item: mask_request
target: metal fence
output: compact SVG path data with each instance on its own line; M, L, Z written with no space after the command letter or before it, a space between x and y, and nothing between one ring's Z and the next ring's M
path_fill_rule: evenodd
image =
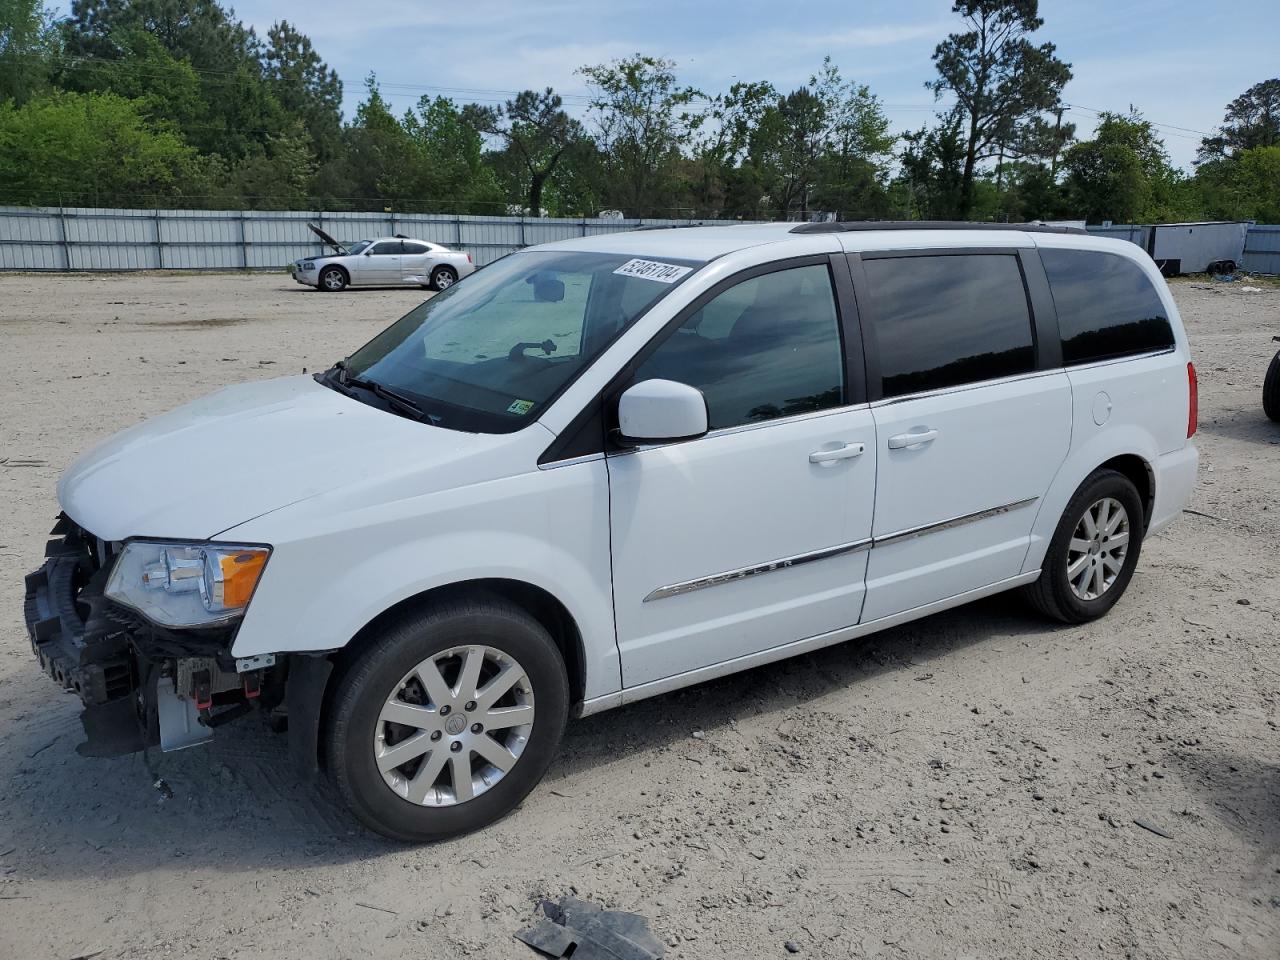
M526 246L556 240L650 227L737 222L658 219L625 220L302 211L215 211L0 207L0 270L68 271L280 269L297 258L324 254L325 248L306 227L313 222L341 241L400 234L437 242L470 253L479 266ZM1252 273L1280 274L1280 225L1253 225L1248 231L1242 268ZM1149 225L1089 227L1089 233L1129 240L1145 248Z
M1280 274L1280 225L1252 225L1247 234L1242 267L1248 272L1273 275Z
M1244 253L1239 266L1244 272L1273 275L1280 274L1280 225L1251 224L1246 234ZM1148 250L1151 225L1132 225L1090 226L1086 228L1090 234L1128 240Z
M403 234L469 252L478 265L484 265L525 246L575 237L632 230L642 227L735 222L654 219L630 220L507 217L303 211L215 211L0 207L0 270L69 271L280 269L297 258L323 254L325 247L306 226L313 222L339 241Z

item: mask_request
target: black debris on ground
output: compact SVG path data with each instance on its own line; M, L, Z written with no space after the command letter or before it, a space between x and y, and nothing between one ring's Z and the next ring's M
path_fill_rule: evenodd
M516 933L515 937L543 955L558 958L571 956L576 960L660 960L665 949L650 931L646 919L638 915L621 911L606 910L599 906L567 895L555 903L543 899L539 906L542 914L532 926Z

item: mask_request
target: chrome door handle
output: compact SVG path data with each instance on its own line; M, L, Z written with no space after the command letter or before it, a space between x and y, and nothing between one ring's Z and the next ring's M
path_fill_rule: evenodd
M817 464L853 458L860 456L865 452L865 445L861 443L848 443L836 449L815 451L809 454L809 462Z
M923 445L931 442L938 437L938 431L933 429L917 432L910 432L893 436L888 439L888 449L903 449Z

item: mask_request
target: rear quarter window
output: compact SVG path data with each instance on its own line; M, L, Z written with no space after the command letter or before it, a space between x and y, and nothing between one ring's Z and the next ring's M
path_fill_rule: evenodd
M1065 365L1074 365L1170 349L1175 343L1167 310L1147 275L1137 264L1125 257L1105 252L1059 249L1041 249L1040 254L1049 281L1056 310Z

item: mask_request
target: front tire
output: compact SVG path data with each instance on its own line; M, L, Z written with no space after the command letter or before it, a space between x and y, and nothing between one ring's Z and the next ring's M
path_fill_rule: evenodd
M458 281L458 274L452 267L446 266L438 266L432 272L430 278L430 287L438 291L443 291Z
M319 289L330 292L339 292L345 289L349 282L346 272L338 266L331 266L324 269L319 276Z
M1116 470L1100 469L1089 476L1069 501L1048 547L1039 578L1022 590L1032 606L1044 615L1067 623L1082 623L1101 618L1116 604L1127 588L1139 558L1145 527L1143 503L1133 482Z
M1277 353L1271 361L1264 380L1263 391L1263 410L1267 417L1276 422L1280 422L1280 352Z
M358 819L374 831L396 840L415 842L443 839L483 827L512 811L539 782L556 753L568 715L569 691L563 659L553 639L534 618L497 597L438 604L411 612L390 623L344 673L334 693L327 730L327 767L344 799Z

